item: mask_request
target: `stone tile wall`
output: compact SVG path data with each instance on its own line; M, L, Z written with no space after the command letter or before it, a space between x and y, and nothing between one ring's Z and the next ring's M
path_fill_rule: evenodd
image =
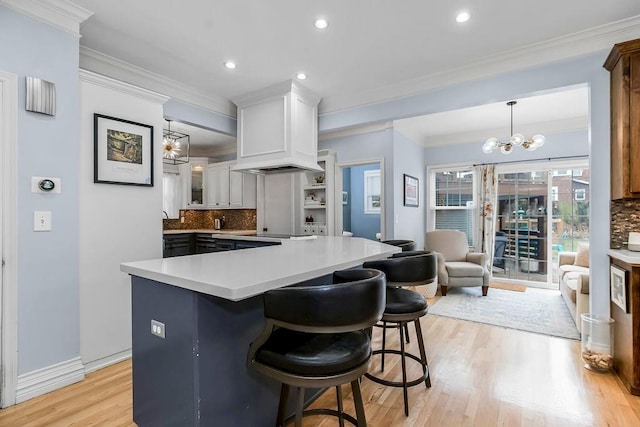
M226 223L223 230L256 230L256 209L226 209L224 210L180 210L180 217L184 216L184 223L177 219L163 219L163 229L168 230L208 229L214 229L214 219L221 219L224 215Z
M610 202L611 222L611 235L610 248L617 249L626 248L626 244L629 232L640 232L640 199L629 199L625 200L615 200Z

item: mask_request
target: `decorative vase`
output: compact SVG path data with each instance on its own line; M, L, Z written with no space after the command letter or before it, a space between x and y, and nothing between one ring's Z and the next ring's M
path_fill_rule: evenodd
M589 313L581 313L582 336L581 343L582 357L585 363L584 367L591 370L602 372L606 372L613 368L613 330L614 320L608 317L596 316Z

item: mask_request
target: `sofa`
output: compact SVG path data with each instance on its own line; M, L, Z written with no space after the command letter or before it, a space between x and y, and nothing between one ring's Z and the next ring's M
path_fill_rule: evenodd
M581 331L581 314L589 312L590 308L589 301L589 276L588 253L588 247L579 247L577 252L559 252L558 257L558 274L559 288L562 296L576 324L578 331Z

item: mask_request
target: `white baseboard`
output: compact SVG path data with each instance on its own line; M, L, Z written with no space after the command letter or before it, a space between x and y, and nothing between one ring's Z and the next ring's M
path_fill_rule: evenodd
M20 403L38 396L80 381L84 379L84 366L79 356L72 359L27 373L18 376L16 399L16 403Z
M95 371L128 359L132 357L132 353L131 349L127 349L127 350L99 359L89 362L84 364L84 369L85 375Z

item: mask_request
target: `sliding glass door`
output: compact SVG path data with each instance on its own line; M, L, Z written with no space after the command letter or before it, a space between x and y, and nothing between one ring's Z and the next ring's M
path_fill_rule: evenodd
M589 198L589 176L586 163L570 165L564 164L549 165L534 167L521 165L517 167L504 168L498 175L496 231L495 253L493 263L493 275L495 279L507 279L528 282L531 286L556 287L557 253L563 250L575 250L579 241L588 241L589 233L588 208Z

